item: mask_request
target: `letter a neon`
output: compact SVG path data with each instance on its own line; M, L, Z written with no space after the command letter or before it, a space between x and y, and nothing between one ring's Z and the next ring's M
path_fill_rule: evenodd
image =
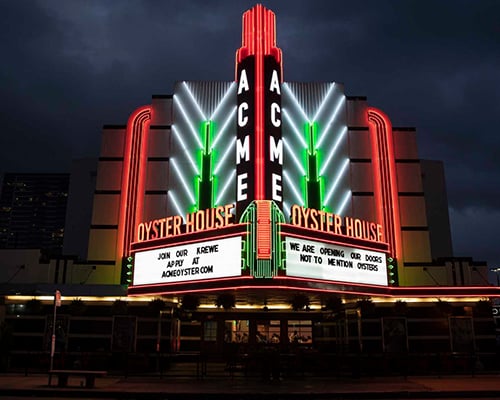
M280 92L280 87L279 83L278 74L276 70L273 70L271 81L269 89L270 92L275 91L278 95L282 94Z
M248 91L249 89L248 79L247 76L246 71L244 68L241 72L240 78L239 81L238 90L237 94L241 94L244 91Z

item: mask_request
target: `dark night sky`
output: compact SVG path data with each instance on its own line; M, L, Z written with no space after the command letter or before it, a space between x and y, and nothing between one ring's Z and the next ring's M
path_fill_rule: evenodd
M387 112L394 126L413 126L417 128L420 158L444 160L455 254L488 261L490 267L500 266L500 1L437 1L433 0L353 1L306 1L264 1L277 14L278 44L284 55L284 77L286 81L334 81L344 83L346 95L366 95L370 104ZM241 14L256 3L247 1L91 0L0 0L1 163L0 172L67 172L72 158L98 156L102 124L125 124L128 116L136 107L149 103L153 94L171 94L176 80L232 80L234 76L234 55L241 42Z

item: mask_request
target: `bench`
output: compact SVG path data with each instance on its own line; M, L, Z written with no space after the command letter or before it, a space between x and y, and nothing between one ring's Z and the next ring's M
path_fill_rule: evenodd
M68 378L71 376L79 376L85 378L85 388L93 388L95 385L95 378L104 376L108 373L106 371L86 370L49 370L49 386L51 385L51 381L52 375L56 375L58 378L58 387L67 387L68 383Z

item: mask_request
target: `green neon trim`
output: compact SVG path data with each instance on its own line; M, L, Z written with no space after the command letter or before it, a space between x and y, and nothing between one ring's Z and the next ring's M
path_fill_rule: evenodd
M257 249L256 234L258 221L256 216L257 212L257 207L255 202L251 202L241 215L240 220L241 223L248 223L247 228L247 233L242 252L243 265L242 269L247 270L250 275L256 278L272 278L278 275L280 270L284 270L284 261L285 253L284 242L281 237L280 228L280 224L285 222L284 214L274 202L272 202L271 209L271 224L272 228L271 241L271 250L272 254L270 260L256 260Z
M195 182L195 188L197 203L197 209L200 210L206 209L214 207L215 189L214 191L215 182L213 174L213 153L211 149L215 128L213 121L204 121L201 125L201 131L203 146L200 157L200 174L197 178L197 185Z
M321 210L323 207L324 189L323 180L319 173L320 155L316 148L318 133L318 124L315 122L310 122L304 125L305 134L307 141L307 148L305 156L306 173L305 182L303 186L305 197L304 195L306 207Z
M124 285L130 285L132 282L133 273L134 267L134 259L132 256L122 257L122 267L121 272L120 283Z
M388 281L390 285L395 286L399 286L399 282L398 269L397 259L391 256L390 255L387 259L387 263L388 263L387 267Z

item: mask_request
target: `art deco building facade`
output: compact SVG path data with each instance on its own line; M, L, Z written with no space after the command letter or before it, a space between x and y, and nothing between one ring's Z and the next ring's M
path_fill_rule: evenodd
M397 261L397 286L413 286L453 286L452 268L441 259L452 256L451 239L442 166L441 162L421 160L418 154L415 127L392 127L390 119L383 111L371 106L365 97L345 95L344 85L335 82L315 83L282 82L280 77L278 92L279 110L274 116L279 119L280 141L270 143L279 154L281 165L276 182L280 199L279 208L288 224L292 205L321 210L334 215L380 224L386 245L385 254ZM237 168L240 154L247 151L247 143L238 138L238 118L246 119L246 108L242 109L238 91L246 86L237 81L223 82L181 82L176 85L173 95L153 95L151 104L138 108L124 125L104 126L98 170L88 257L90 262L102 267L99 272L104 280L116 283L120 280L123 258L133 253L130 246L139 241L138 230L148 221L159 221L170 216L183 216L197 210L237 203L238 185L246 185L259 177L250 175L243 180ZM461 275L460 286L484 285L476 265L467 265ZM276 53L277 70L281 75L281 54L278 48L269 45ZM246 51L248 45L241 48L237 57ZM263 185L271 184L262 177Z
M492 318L476 311L479 300L498 296L498 289L485 282L488 267L469 258L453 258L442 162L419 159L416 128L393 126L389 116L361 96L352 96L344 85L336 82L288 82L276 38L275 14L259 5L244 13L241 48L237 49L235 77L222 82L177 82L172 95L153 95L150 104L138 107L123 125L104 125L95 186L86 262L68 265L70 272L64 274L65 293L80 293L86 287L105 296L101 288L116 287L133 304L161 298L169 311L160 315L159 328L140 337L131 334L128 351L176 353L190 350L213 355L222 354L229 343L241 345L246 353L268 343L288 354L294 345L327 354L387 353L464 352L480 350L491 355L495 344ZM140 315L125 320L125 331L138 332L155 323ZM107 337L97 335L102 348L113 352L115 331L114 321ZM57 265L49 273L60 284Z

